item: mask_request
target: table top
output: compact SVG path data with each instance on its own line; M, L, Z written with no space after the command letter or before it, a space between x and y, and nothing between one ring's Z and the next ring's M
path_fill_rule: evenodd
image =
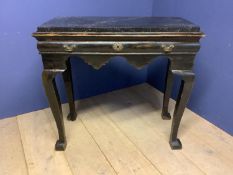
M37 28L37 32L200 32L200 27L184 19L176 17L57 17L50 20L41 25Z

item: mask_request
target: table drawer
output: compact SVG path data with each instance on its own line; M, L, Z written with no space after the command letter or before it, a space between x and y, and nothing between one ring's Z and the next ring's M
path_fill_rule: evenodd
M197 52L199 48L200 47L198 43L194 43L174 42L152 42L148 41L142 42L136 42L132 41L134 42L38 42L38 49L39 49L41 53L46 52L52 52L71 53L75 53L79 54L86 53L161 53L182 52Z

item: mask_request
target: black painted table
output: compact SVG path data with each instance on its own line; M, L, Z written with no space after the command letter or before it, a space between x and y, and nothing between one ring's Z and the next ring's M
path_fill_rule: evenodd
M75 55L79 56L87 63L97 69L106 64L112 56L120 55L126 58L129 63L139 68L149 63L158 56L165 56L169 59L168 63L166 87L164 95L162 113L162 119L171 119L168 109L169 100L172 88L173 78L174 73L181 76L181 83L179 93L176 104L172 124L170 138L170 144L172 149L179 149L183 146L177 136L179 126L182 116L190 95L195 75L192 71L192 68L195 56L200 47L199 41L203 34L198 26L184 19L172 17L59 17L51 20L41 25L33 35L38 41L37 46L42 57L44 68L42 76L43 82L50 106L56 122L58 130L59 138L55 146L55 150L64 150L66 146L66 142L65 131L62 113L61 105L55 81L55 76L62 72L68 97L70 111L68 117L69 120L75 120L77 115L75 109L72 80L71 73L70 56Z

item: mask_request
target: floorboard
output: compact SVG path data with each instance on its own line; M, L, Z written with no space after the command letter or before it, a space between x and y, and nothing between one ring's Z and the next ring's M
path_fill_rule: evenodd
M171 150L168 143L171 125L171 120L161 120L162 94L147 84L143 84L132 87L81 100L77 106L78 115L78 119L73 122L65 120L66 133L68 143L66 151L62 152L58 152L53 149L57 138L57 129L51 112L49 108L17 116L12 118L0 120L0 136L1 140L0 149L0 174L12 175L55 175L114 175L118 174L123 175L197 175L201 174L216 175L222 174L227 175L232 175L233 169L233 137L186 108L178 134L183 144L183 150ZM63 107L64 117L68 112L68 106L66 103ZM171 100L170 110L173 111L175 101Z
M65 157L64 152L54 150L54 145L56 140L56 136L54 133L46 112L43 110L38 111L17 116L18 123L21 136L28 169L29 175L45 175L43 174L50 175L61 175L65 174L68 175L72 175L72 172Z
M79 117L76 121L72 122L68 121L69 120L64 120L65 124L67 138L68 144L66 149L64 153L65 153L68 162L71 168L74 175L115 175L116 173L109 162L107 161L105 157L102 153L98 146L83 125ZM46 115L51 116L50 118L54 131L57 132L57 129L53 118L51 114L51 113L50 109L46 110ZM63 105L63 111L65 117L68 113L68 105L66 104L67 105Z
M0 120L0 141L1 139L0 146L0 174L3 175L26 175L28 174L22 145L18 127L17 124L16 117L12 118L4 119Z
M168 175L172 174L174 175L187 174L191 174L195 175L200 174L204 173L197 167L179 151L172 151L168 143L168 138L160 134L150 127L147 127L146 122L142 118L148 114L144 111L142 112L136 109L140 106L142 107L146 104L140 102L137 98L132 100L123 92L118 91L106 95L100 100L96 98L92 98L100 105L98 107L104 111L106 118L111 120L119 129L123 131L126 136L131 140L144 155L148 159L150 160L152 164L158 168L161 173ZM162 125L163 120L161 120L160 115L154 115L160 118L160 125ZM155 111L154 109L149 111L149 112L153 113ZM155 117L152 114L151 117Z
M150 161L147 160L144 156L130 140L110 121L105 117L105 113L95 104L93 100L83 100L81 104L84 106L79 108L92 108L84 112L80 112L79 116L87 129L93 137L96 142L99 146L103 153L114 168L117 174L123 174L130 175L132 174L137 175L141 174L142 175L153 175L160 174L156 167L153 166Z
M186 109L181 125L180 129L179 136L183 144L183 148L181 152L203 171L207 174L226 174L231 175L233 171L233 162L229 160L229 153L231 149L226 150L228 151L223 151L225 149L226 143L221 142L217 137L214 137L215 132L213 130L210 123L208 122ZM151 105L157 108L162 108L154 102L154 99L158 99L158 101L161 101L162 97L161 93L146 84L145 86L137 87L137 88L128 89L127 97L129 98L134 96L133 101L135 98L139 99L143 99L145 103L149 103L147 109L145 104L142 108L136 108L137 111L141 111L142 113L149 110ZM147 123L147 125L168 138L170 133L171 121L163 122L163 124L159 124L161 121L161 119L157 117L150 117L151 113L143 118ZM221 136L227 140L227 144L232 143L232 136L225 134ZM207 138L206 132L213 133L212 137ZM174 107L174 101L171 101L171 112ZM205 125L205 130L201 130L202 125ZM219 134L223 132L219 129L218 129ZM213 144L209 145L211 141ZM139 98L140 95L143 98ZM157 125L153 124L157 122ZM214 143L218 143L217 146ZM219 150L222 150L220 153ZM138 93L138 95L135 94ZM209 140L212 139L212 141Z

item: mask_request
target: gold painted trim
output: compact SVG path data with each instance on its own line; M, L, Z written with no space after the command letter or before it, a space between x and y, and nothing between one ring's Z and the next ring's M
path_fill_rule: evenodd
M91 36L100 37L140 37L204 37L205 35L204 33L200 32L36 32L32 34L32 36L37 37L47 37L56 36L60 37L64 36L79 37Z

